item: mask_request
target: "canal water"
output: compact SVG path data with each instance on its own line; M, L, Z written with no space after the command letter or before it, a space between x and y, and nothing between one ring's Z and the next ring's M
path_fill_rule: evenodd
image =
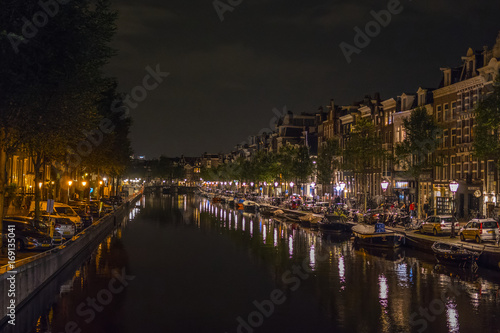
M73 264L63 280L59 279L36 297L19 315L30 322L28 332L94 332L98 333L175 332L492 332L500 332L500 281L498 273L481 268L475 274L437 265L433 256L403 248L396 251L372 250L355 247L349 236L320 234L291 224L281 224L268 219L234 210L194 195L150 195L143 198L130 212L129 218L95 250Z

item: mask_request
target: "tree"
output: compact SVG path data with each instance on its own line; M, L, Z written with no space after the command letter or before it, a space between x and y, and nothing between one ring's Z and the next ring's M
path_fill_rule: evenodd
M330 193L330 185L332 181L334 172L339 166L339 162L338 158L341 154L339 148L338 141L334 139L329 139L324 146L321 146L317 161L317 172L318 182L322 185L323 191Z
M3 201L5 182L4 175L7 153L21 146L25 148L34 157L36 182L40 181L39 169L44 163L65 155L67 144L84 138L80 131L91 127L96 111L97 106L95 102L103 89L102 67L113 53L109 43L115 31L116 13L110 9L109 0L84 0L71 2L58 6L57 14L49 18L44 26L38 29L31 23L31 33L26 37L26 18L34 18L41 10L37 0L20 1L3 4L0 14L3 31L0 31L0 49L2 53L2 62L0 62L0 121L0 215L3 210ZM38 201L40 196L39 187L35 185L35 194Z
M280 180L284 182L286 188L289 183L295 176L293 168L294 157L295 153L295 149L292 145L288 144L281 148L277 156L277 164L279 172Z
M358 179L361 179L361 187L363 192L364 202L364 209L366 212L367 206L367 200L368 184L367 177L376 166L378 161L384 157L386 153L382 146L381 138L377 136L376 130L374 125L369 119L361 118L356 123L352 131L346 139L346 145L343 154L343 161L342 165L343 169L348 170L359 175Z
M433 159L431 155L438 146L441 129L436 123L425 107L421 107L412 111L410 117L403 119L403 127L405 132L405 136L404 140L395 146L395 152L396 162L408 176L415 180L418 212L419 219L421 215L420 194L419 188L420 180L422 175L431 171L434 166L440 165L437 160Z
M303 184L308 182L309 177L313 174L313 163L310 157L309 148L305 146L301 146L296 148L294 152L293 165L293 173L298 183L302 187Z
M493 160L495 163L496 170L498 170L500 159L500 75L498 75L493 85L493 92L478 102L474 110L476 127L475 128L473 142L473 148L475 156L484 160L487 169L485 173L484 182L484 190L489 191L486 187L489 182L487 178L490 172L488 169L488 160Z

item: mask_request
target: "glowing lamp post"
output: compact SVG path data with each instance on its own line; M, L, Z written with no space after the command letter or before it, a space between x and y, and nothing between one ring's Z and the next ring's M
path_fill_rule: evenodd
M290 194L288 195L292 195L293 193L294 182L291 182L289 183L290 187Z
M83 198L81 199L84 199L85 193L85 189L87 185L87 182L86 181L82 181L82 183L81 183L83 187L82 196ZM90 200L90 192L89 194L89 202Z
M389 183L387 180L383 180L381 183L381 186L384 193L385 193L388 187Z
M453 181L449 183L450 190L453 194L452 213L452 214L454 218L456 213L455 210L455 197L456 193L458 190L459 184L455 181ZM450 238L455 238L455 221L456 220L452 219L452 225Z
M69 204L70 196L70 189L72 185L73 182L71 181L72 180L68 181L68 202Z

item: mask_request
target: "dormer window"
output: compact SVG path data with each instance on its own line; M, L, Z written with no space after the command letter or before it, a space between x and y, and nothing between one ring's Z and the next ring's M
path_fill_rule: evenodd
M419 96L419 106L421 106L425 105L425 93L421 93Z

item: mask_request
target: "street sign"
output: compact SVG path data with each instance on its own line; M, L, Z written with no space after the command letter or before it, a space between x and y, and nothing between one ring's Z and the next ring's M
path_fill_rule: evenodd
M46 211L50 214L52 214L54 209L54 199L48 199L47 202L47 206Z

